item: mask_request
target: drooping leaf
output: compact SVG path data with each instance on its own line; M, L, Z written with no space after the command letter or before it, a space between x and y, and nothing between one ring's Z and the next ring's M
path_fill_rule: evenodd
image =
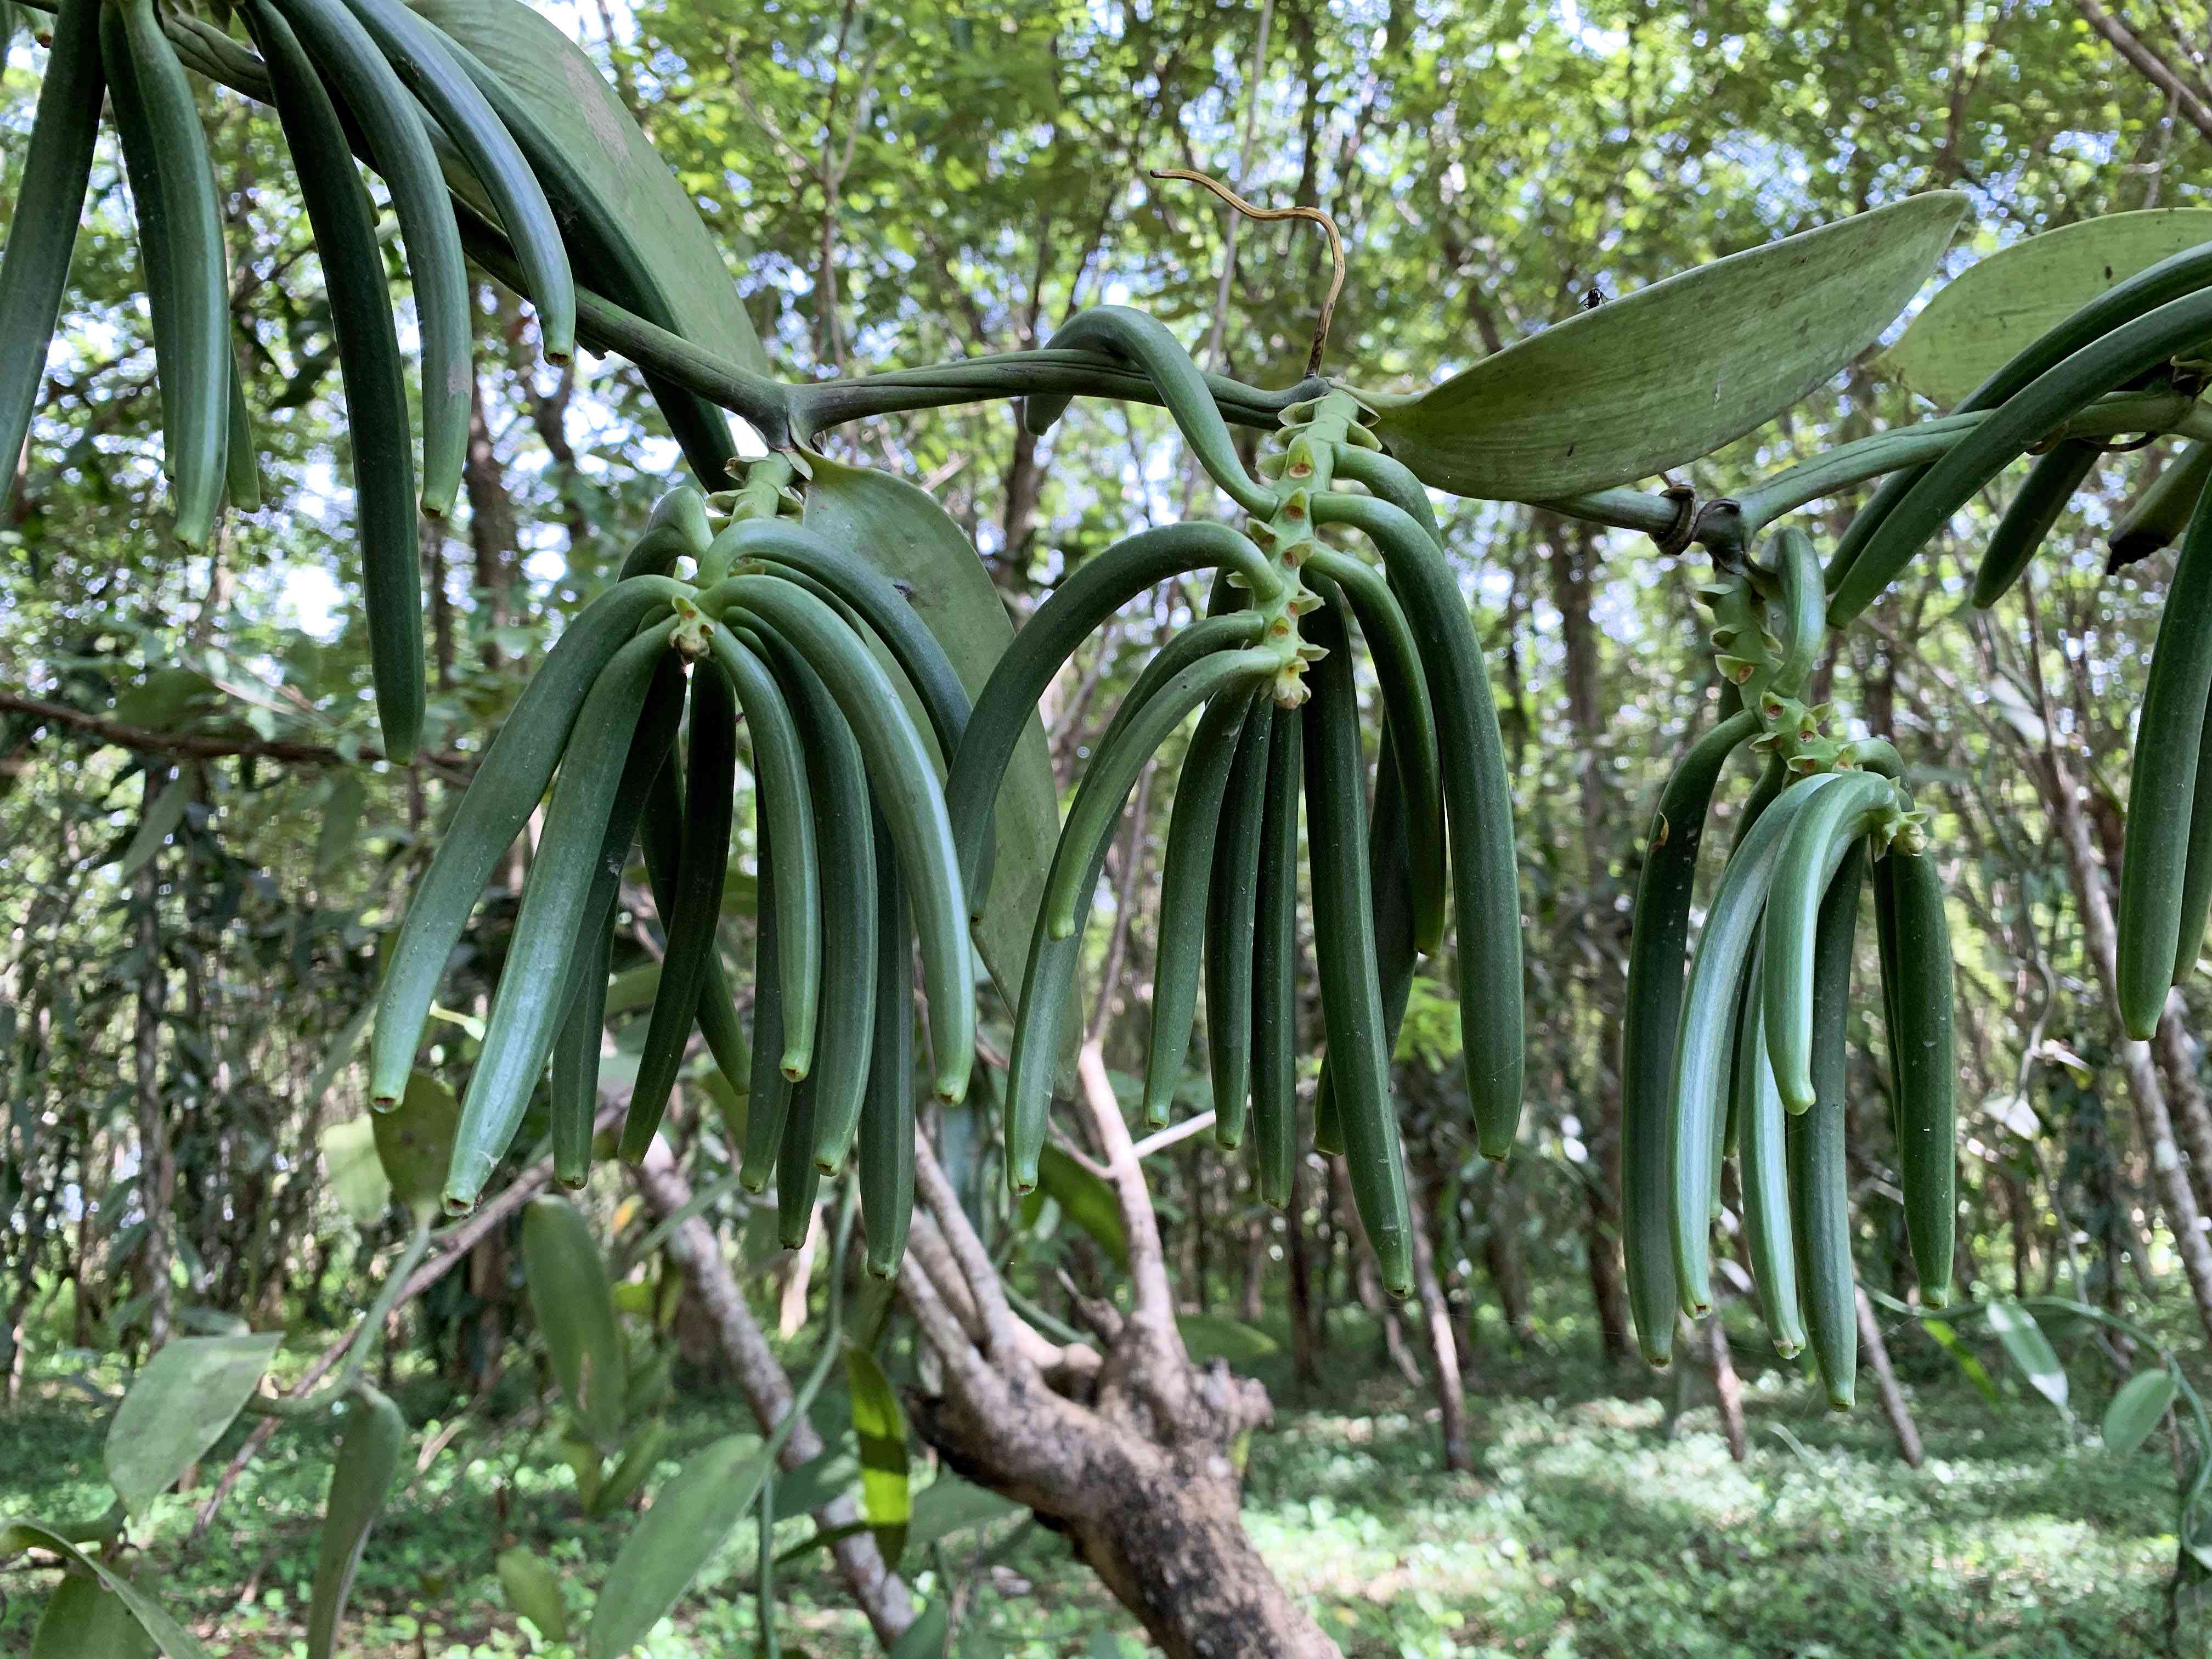
M1995 1407L2000 1401L1995 1382L1978 1357L1965 1345L1948 1324L1941 1320L1929 1319L1921 1322L1921 1328L1952 1356L1963 1374L1988 1403Z
M1202 1364L1217 1357L1234 1366L1249 1364L1277 1352L1279 1346L1271 1336L1252 1326L1221 1315L1188 1314L1178 1316L1177 1323L1187 1352L1194 1362Z
M213 1446L239 1414L264 1375L283 1337L281 1331L242 1335L176 1338L158 1352L136 1377L111 1423L103 1455L107 1475L131 1514L140 1514Z
M1779 415L1828 380L1869 345L1913 297L1950 240L1967 204L1955 192L1923 194L1679 274L1571 318L1488 357L1439 386L1413 395L1368 394L1381 411L1377 434L1425 483L1463 495L1537 501L1631 483L1702 456Z
M28 1659L141 1659L155 1651L154 1643L123 1598L94 1577L70 1573L50 1597L32 1638Z
M775 1516L778 1522L805 1514L848 1491L860 1477L860 1465L854 1437L848 1434L837 1437L818 1455L799 1468L779 1474L774 1494Z
M495 1569L510 1607L520 1616L529 1620L546 1642L566 1642L569 1631L567 1608L561 1593L559 1573L551 1563L527 1548L518 1547L503 1551L496 1559Z
M326 1125L318 1138L328 1189L337 1197L343 1212L356 1225L369 1225L385 1212L392 1195L392 1184L380 1161L374 1115L365 1113L358 1118Z
M2117 1455L2125 1455L2137 1449L2157 1425L2179 1393L2178 1384L2172 1372L2162 1367L2137 1373L2118 1392L2103 1416L2102 1437L2106 1450Z
M192 798L194 787L190 775L179 775L163 787L144 814L138 829L121 858L118 873L120 878L129 878L156 855L171 834L180 825Z
M34 1547L63 1556L94 1577L123 1602L165 1659L210 1659L199 1642L155 1600L115 1568L78 1547L58 1529L40 1521L21 1520L0 1526L0 1564Z
M2009 1299L1990 1303L1989 1312L1990 1323L2009 1357L2033 1388L2061 1410L2066 1407L2069 1393L2068 1380L2055 1352L2033 1315L2026 1308Z
M2016 241L1972 266L1936 294L1894 343L1876 360L1876 370L1946 408L1958 402L2040 335L2103 292L2166 258L2212 240L2212 210L2196 208L2126 212L2084 220Z
M584 1431L604 1449L613 1449L622 1444L625 1409L626 1361L606 1268L586 1216L565 1199L546 1195L534 1200L525 1209L522 1233L526 1283L532 1307L545 1340L551 1365L570 1411Z
M624 1541L596 1604L586 1642L586 1659L617 1659L641 1641L676 1601L752 1506L767 1469L768 1454L757 1436L736 1435L714 1443L694 1455L655 1495L653 1504Z
M866 1350L852 1345L845 1352L852 1423L857 1441L861 1468L862 1513L876 1537L886 1564L895 1567L902 1555L913 1510L905 1419L896 1390L877 1361Z
M308 1659L331 1659L350 1590L369 1536L388 1497L407 1438L406 1423L394 1403L380 1391L363 1382L350 1395L328 1492L309 1610Z
M908 1537L908 1550L916 1552L941 1539L1022 1511L1023 1505L957 1476L942 1474L915 1496Z
M924 1607L913 1623L890 1650L889 1659L944 1659L949 1638L949 1603L943 1593L938 1593Z
M770 367L731 274L690 198L589 58L556 26L521 0L408 0L411 8L452 36L486 64L562 144L565 158L646 258L682 334L743 368L766 374Z
M945 649L971 699L978 696L1013 637L1013 628L997 589L966 534L927 494L900 477L810 455L805 524L865 557L905 591L915 611ZM975 939L986 967L1010 1004L1018 1000L1033 925L1059 830L1058 799L1041 720L1031 720L1018 744L996 804L995 868ZM928 729L918 706L909 699L909 712L925 734Z
M371 1115L377 1156L394 1195L420 1215L438 1208L459 1117L459 1103L453 1091L433 1074L417 1070L410 1074L401 1103L392 1110Z
M1024 1225L1034 1225L1045 1196L1057 1202L1065 1218L1092 1238L1120 1270L1127 1271L1127 1247L1118 1201L1110 1186L1059 1148L1048 1145L1040 1156L1038 1189L1024 1203L1023 1216Z

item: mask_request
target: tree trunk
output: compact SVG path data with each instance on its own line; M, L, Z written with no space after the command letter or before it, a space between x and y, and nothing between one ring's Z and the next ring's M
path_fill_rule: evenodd
M136 1194L146 1224L136 1255L137 1279L146 1304L147 1354L158 1351L169 1339L173 1302L171 1272L174 1249L174 1164L160 1078L160 1039L167 1007L167 976L159 926L157 855L143 863L133 885L136 952L138 957L133 1044L136 1120L141 1159ZM142 799L144 813L149 813L168 782L168 768L149 766L144 775Z
M2124 1037L2116 1046L2156 1186L2203 1326L2212 1334L2212 1243L2203 1229L2198 1206L2180 1155L2149 1044ZM2072 772L2064 757L2054 747L2046 749L2037 773L2046 806L2064 848L2089 953L2118 1020L2117 933L2111 902Z
M788 1380L754 1320L709 1222L696 1215L672 1231L664 1248L684 1278L686 1291L710 1322L723 1356L744 1390L757 1420L765 1431L789 1413L793 1399ZM902 1579L886 1567L872 1534L863 1531L840 1537L832 1547L839 1575L881 1643L889 1647L915 1620L912 1603ZM656 1218L665 1218L690 1201L694 1194L665 1143L656 1139L644 1162L633 1170L641 1194ZM796 1469L819 1455L823 1444L810 1422L802 1419L795 1425L778 1459L781 1468ZM817 1526L833 1536L860 1518L850 1496L840 1495L813 1511Z
M1322 1310L1316 1306L1310 1246L1305 1230L1304 1199L1308 1167L1302 1158L1294 1166L1290 1202L1285 1212L1285 1250L1289 1284L1289 1304L1293 1376L1301 1386L1312 1387L1319 1382L1318 1352L1321 1344Z
M1747 1459L1747 1437L1740 1380L1733 1363L1723 1324L1717 1312L1705 1320L1708 1351L1715 1382L1720 1419L1731 1459L1740 1465Z
M1861 1348L1872 1364L1881 1406L1895 1436L1902 1460L1911 1468L1919 1469L1923 1461L1923 1449L1917 1431L1894 1373L1883 1335L1869 1297L1862 1288L1856 1291L1856 1315Z
M1517 1209L1508 1166L1499 1165L1492 1169L1492 1200L1486 1223L1483 1247L1484 1263L1509 1331L1516 1343L1526 1347L1533 1340L1533 1328L1516 1231Z
M1057 1347L1013 1316L994 1268L925 1139L917 1140L915 1243L900 1268L899 1291L936 1363L908 1400L909 1419L957 1474L1030 1507L1043 1524L1063 1534L1170 1659L1326 1659L1338 1649L1285 1591L1245 1534L1239 1514L1241 1477L1231 1447L1271 1415L1266 1389L1217 1362L1200 1371L1182 1346L1157 1218L1096 1040L1080 1050L1081 1104L1089 1120L1094 1152L1115 1195L1127 1248L1128 1308L1082 1298L1077 1311L1100 1341Z
M1583 852L1580 923L1594 944L1614 937L1625 952L1624 922L1613 906L1614 888L1607 825L1610 816L1605 758L1608 743L1592 602L1597 541L1588 526L1540 510L1534 514L1537 532L1548 545L1553 601L1560 614L1566 710L1579 758L1581 812L1573 834ZM1619 1207L1621 1109L1618 1068L1607 1063L1611 1044L1601 1043L1589 1088L1582 1095L1582 1134L1593 1178L1584 1182L1587 1273L1607 1364L1625 1362L1630 1357L1629 1316L1619 1249L1621 1231ZM1605 958L1578 951L1571 976L1607 1030L1617 1030L1625 982Z
M1255 1324L1263 1316L1265 1275L1267 1262L1269 1228L1265 1218L1254 1221L1248 1229L1238 1316L1244 1323Z
M1415 1281L1429 1341L1434 1383L1439 1406L1444 1468L1452 1473L1469 1473L1473 1468L1468 1443L1463 1388L1450 1313L1436 1267L1430 1203L1420 1180L1408 1182Z

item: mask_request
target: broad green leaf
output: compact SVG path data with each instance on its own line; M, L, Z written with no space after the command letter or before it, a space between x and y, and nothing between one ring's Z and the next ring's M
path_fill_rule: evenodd
M518 1614L529 1620L545 1642L565 1642L569 1635L567 1608L561 1593L559 1575L553 1565L527 1548L518 1547L503 1551L496 1559L495 1568L508 1603Z
M728 270L693 202L592 61L560 28L520 0L408 0L411 8L458 40L489 68L565 147L564 156L645 258L683 334L723 359L763 375L770 371L768 360Z
M607 1018L650 1007L657 993L661 969L659 962L648 962L611 978L605 1009Z
M63 1556L97 1578L102 1586L122 1601L143 1632L151 1638L164 1659L210 1659L198 1641L156 1601L113 1567L82 1550L55 1528L41 1522L24 1520L0 1525L0 1564L34 1547Z
M258 1385L283 1339L281 1331L244 1335L176 1338L158 1352L136 1377L111 1423L103 1455L108 1478L131 1514L140 1514L212 1447L233 1422Z
M890 1648L888 1659L944 1659L949 1638L949 1603L944 1594L934 1595L908 1629Z
M395 1196L419 1214L439 1207L459 1115L459 1103L453 1091L434 1075L418 1070L411 1073L401 1103L392 1111L372 1114L377 1155Z
M774 1496L775 1516L778 1522L804 1515L847 1492L860 1477L860 1465L853 1437L841 1436L811 1460L797 1469L778 1474Z
M979 696L1015 631L994 583L963 532L927 494L900 477L809 454L805 524L865 557L905 591L915 611L942 645L972 699ZM1035 918L1059 831L1058 799L1041 720L1031 720L1017 747L996 804L995 869L975 940L987 968L1010 1006L1018 1000ZM910 696L908 710L926 736L929 728Z
M1218 1358L1234 1365L1248 1364L1279 1352L1279 1345L1267 1334L1249 1324L1220 1315L1189 1314L1178 1316L1177 1325L1188 1356L1196 1364Z
M857 1346L848 1346L846 1355L852 1424L857 1441L861 1468L862 1514L875 1534L886 1564L895 1567L904 1553L907 1531L913 1510L905 1419L896 1390L873 1356Z
M2108 1452L2124 1456L2137 1449L2157 1425L2178 1394L2178 1384L2172 1372L2161 1367L2136 1374L2119 1390L2106 1411L2102 1426L2102 1438Z
M1995 1406L2000 1402L1996 1383L1977 1356L1964 1344L1948 1323L1941 1320L1929 1319L1921 1322L1921 1328L1954 1358L1963 1374L1989 1404Z
M1110 1186L1059 1148L1048 1145L1040 1156L1038 1190L1024 1204L1024 1224L1033 1226L1045 1195L1057 1201L1065 1218L1092 1238L1119 1269L1127 1270L1127 1243L1118 1201Z
M1488 357L1439 386L1414 395L1366 394L1380 410L1377 435L1425 483L1468 497L1538 501L1629 483L1703 456L1779 415L1824 383L1874 342L1917 293L1948 243L1967 204L1962 194L1925 193L1677 275L1571 318Z
M1024 1506L958 1477L941 1473L931 1484L915 1495L907 1543L910 1551L919 1550L945 1537L1023 1511Z
M146 812L120 860L118 875L127 878L151 860L183 820L193 794L193 784L189 775L180 775L164 787Z
M320 1535L309 1612L308 1659L331 1659L351 1588L368 1538L389 1495L407 1439L407 1426L395 1404L378 1389L359 1383L346 1402L347 1413L333 1467Z
M90 1576L70 1573L50 1597L32 1638L28 1659L137 1659L154 1652L154 1644L122 1597Z
M742 1146L749 1109L749 1089L738 1086L716 1066L708 1066L695 1078L714 1103L732 1147Z
M585 1215L565 1199L546 1196L533 1200L525 1209L522 1233L527 1290L556 1377L570 1411L586 1432L604 1449L613 1449L621 1445L625 1413L625 1355L605 1263Z
M2056 1354L2031 1312L2017 1303L2008 1299L1990 1304L1989 1322L2013 1362L2033 1387L2062 1411L2066 1407L2069 1392L2068 1380Z
M692 1457L655 1495L653 1503L623 1544L594 1609L586 1647L587 1659L617 1659L641 1640L672 1607L756 1501L768 1464L768 1453L757 1435L736 1435L712 1443Z
M326 1188L337 1199L344 1215L357 1226L373 1224L382 1215L392 1200L392 1185L381 1164L373 1115L365 1114L356 1119L326 1125L317 1139L324 1164Z
M2167 258L2212 240L2212 209L2169 209L2117 214L2086 220L2017 241L1972 265L1936 294L1899 337L1875 363L1877 371L1945 407L1957 403L2050 328L2112 287Z

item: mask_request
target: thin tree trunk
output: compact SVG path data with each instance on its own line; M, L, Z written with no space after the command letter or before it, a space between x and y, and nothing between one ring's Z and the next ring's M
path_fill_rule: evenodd
M2204 1232L2195 1194L2186 1173L2148 1043L2123 1038L2116 1047L2154 1182L2203 1325L2212 1334L2212 1243ZM2081 918L2086 943L2117 1023L2117 933L2110 897L2069 765L2055 747L2046 747L2039 772L2046 809L2058 830Z
M1430 1204L1420 1181L1409 1182L1408 1194L1415 1282L1429 1340L1434 1385L1439 1404L1444 1468L1454 1474L1472 1472L1463 1389L1450 1313L1436 1267Z
M791 1413L792 1394L787 1379L752 1316L713 1229L705 1218L695 1215L671 1232L665 1248L685 1280L685 1289L708 1316L721 1351L763 1431L771 1428ZM862 1530L838 1538L832 1548L840 1577L881 1643L889 1647L915 1620L913 1605L904 1582L886 1566L872 1534ZM632 1171L647 1206L657 1218L666 1218L690 1201L693 1193L665 1143L656 1139L645 1160ZM778 1459L783 1469L797 1469L819 1455L823 1444L810 1422L801 1419L793 1427ZM833 1537L860 1519L851 1497L841 1494L813 1510L817 1526Z
M166 1015L167 981L158 913L158 854L143 863L134 881L135 946L139 957L132 1054L140 1163L136 1193L146 1224L136 1256L139 1292L146 1297L147 1353L159 1350L170 1337L173 1303L171 1272L174 1249L174 1163L160 1077L161 1031ZM142 817L150 813L169 779L167 768L149 766L143 778Z
M1245 1323L1255 1323L1264 1316L1264 1290L1266 1269L1268 1259L1268 1224L1264 1218L1253 1221L1247 1231L1243 1281L1239 1300L1239 1316Z
M1293 1377L1301 1386L1314 1387L1319 1381L1318 1356L1322 1332L1322 1311L1316 1304L1313 1267L1305 1224L1304 1195L1308 1167L1303 1158L1294 1164L1290 1202L1285 1213L1285 1253L1287 1260Z
M1862 1288L1856 1291L1856 1315L1861 1348L1872 1364L1882 1408L1897 1439L1900 1457L1910 1467L1917 1470L1924 1461L1923 1445L1909 1407L1898 1382L1882 1333L1868 1296Z
M1705 1320L1707 1348L1715 1382L1719 1413L1731 1459L1741 1465L1747 1461L1748 1447L1740 1379L1734 1366L1723 1322L1717 1313Z

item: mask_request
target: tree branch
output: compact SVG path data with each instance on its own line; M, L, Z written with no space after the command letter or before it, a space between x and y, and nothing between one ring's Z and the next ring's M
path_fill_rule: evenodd
M386 759L380 749L365 744L350 757L331 745L201 732L161 732L116 721L58 702L0 690L0 711L28 715L40 720L86 733L112 745L143 753L180 758L213 758L248 756L300 765L342 766L369 763ZM428 767L465 779L473 773L474 761L460 754L448 751L418 755L409 765Z
M2187 86L2162 57L2136 37L2124 21L2092 0L2075 0L2082 18L2142 75L2172 100L2177 109L2204 136L2212 139L2212 109L2202 96Z

